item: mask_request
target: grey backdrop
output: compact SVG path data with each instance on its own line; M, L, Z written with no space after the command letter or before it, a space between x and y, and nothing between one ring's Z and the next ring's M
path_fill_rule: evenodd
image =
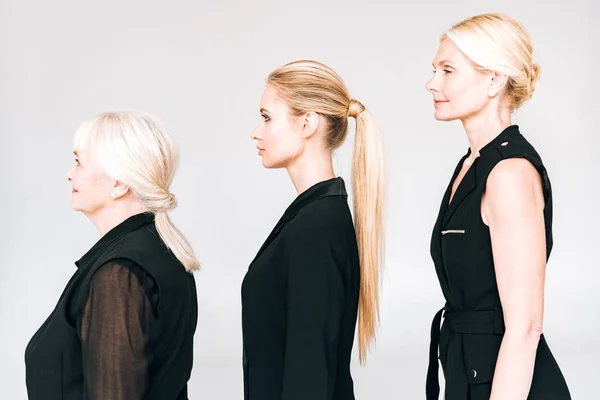
M30 337L52 310L78 259L99 237L92 224L69 208L70 188L63 175L73 162L71 138L81 120L106 109L135 108L154 113L163 119L181 145L182 161L173 188L181 204L172 216L194 245L203 266L197 277L200 311L190 395L192 399L241 399L242 393L240 312L240 284L250 261L295 194L285 171L263 170L249 135L259 119L258 106L266 75L280 64L298 58L314 58L329 64L343 76L353 96L362 102L377 116L385 137L390 169L387 263L382 294L382 324L377 347L366 367L352 366L358 399L423 399L430 321L443 302L429 254L429 238L441 197L455 164L468 145L460 123L435 122L431 97L425 90L440 33L454 22L480 12L504 11L524 22L534 39L535 59L542 67L541 83L532 101L519 111L514 120L543 156L555 189L555 247L547 271L545 333L576 400L597 396L600 321L597 194L599 138L595 115L598 109L599 6L596 0L545 1L485 0L399 2L385 1L258 1L145 1L3 0L0 4L0 102L2 206L4 213L0 257L0 399L25 400L23 351ZM350 182L351 136L335 158L337 172Z

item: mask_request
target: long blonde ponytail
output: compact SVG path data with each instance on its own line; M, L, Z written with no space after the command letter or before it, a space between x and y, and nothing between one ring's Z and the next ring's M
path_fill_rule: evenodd
M379 291L385 244L385 234L384 217L386 190L384 153L380 133L372 116L368 111L364 109L356 115L356 131L354 143L352 174L352 186L353 190L355 227L361 265L361 280L359 304L359 358L363 364L366 360L366 354L375 336L379 321Z

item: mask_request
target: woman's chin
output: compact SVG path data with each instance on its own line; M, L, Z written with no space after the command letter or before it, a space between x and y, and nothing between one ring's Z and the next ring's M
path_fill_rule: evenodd
M448 113L435 112L434 117L437 121L441 121L445 122L452 121L456 119L456 117L446 114Z

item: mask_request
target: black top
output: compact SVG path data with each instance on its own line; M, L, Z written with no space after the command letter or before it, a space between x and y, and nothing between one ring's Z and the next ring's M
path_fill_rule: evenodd
M287 210L261 248L249 268L242 285L242 312L244 355L244 384L246 400L354 400L353 383L350 371L350 362L357 316L360 276L356 237L343 180L336 178L317 184L300 194Z
M496 281L490 233L481 216L481 203L488 177L493 168L502 160L517 157L526 159L540 172L545 200L544 214L547 256L549 257L553 244L552 231L552 195L550 179L539 155L520 133L517 125L512 125L480 150L480 155L465 174L449 204L453 184L471 150L459 162L444 196L438 217L432 235L431 252L442 291L446 300L446 305L433 320L429 370L427 381L427 400L438 400L437 361L439 342L439 356L446 381L445 400L488 399L498 354L504 331L504 320ZM571 399L565 382L542 334L537 353L535 369L529 399L560 400ZM443 311L445 320L440 333L440 322Z
M141 399L180 400L187 399L187 383L191 373L193 353L193 339L197 318L197 304L194 278L164 245L156 230L152 213L143 213L131 217L108 232L76 263L78 268L63 292L54 311L35 334L28 345L25 353L27 390L30 400L126 400Z

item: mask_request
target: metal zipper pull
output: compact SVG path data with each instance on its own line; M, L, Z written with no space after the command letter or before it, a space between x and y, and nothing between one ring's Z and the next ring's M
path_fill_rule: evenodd
M445 230L441 232L442 235L451 234L464 234L465 232L465 230Z

